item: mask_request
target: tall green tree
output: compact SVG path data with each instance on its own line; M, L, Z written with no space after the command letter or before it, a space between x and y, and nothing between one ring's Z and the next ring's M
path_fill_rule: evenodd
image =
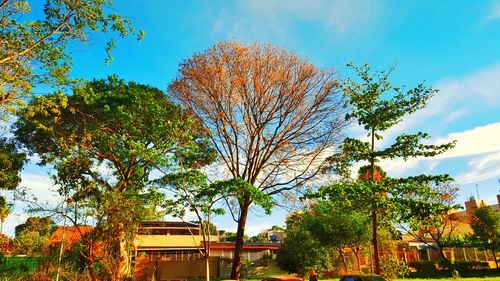
M8 203L6 199L2 196L0 196L0 235L4 234L3 233L3 225L6 219L13 209L13 205Z
M334 250L341 259L345 272L349 271L346 259L346 254L345 250L349 248L353 250L357 263L358 271L360 271L359 255L361 248L367 245L371 233L370 228L370 218L367 213L349 208L344 204L340 202L326 200L314 203L309 210L305 212L301 217L301 223L313 236L319 240L322 246Z
M122 80L112 76L104 80L94 80L75 88L71 96L60 93L34 98L30 105L19 113L19 118L14 127L17 139L32 153L36 153L41 158L41 164L50 165L55 169L54 181L61 187L59 191L62 196L71 197L72 201L88 204L95 212L95 216L103 215L106 230L104 235L106 256L112 264L107 267L111 280L120 280L131 275L130 267L131 263L129 252L135 230L135 222L148 214L154 214L154 208L160 204L161 195L150 183L149 175L154 168L173 169L181 162L194 166L201 164L197 156L206 143L200 126L185 112L173 103L162 91L152 87Z
M359 180L333 186L334 193L343 188L356 192L370 200L372 223L372 240L374 255L375 272L380 275L380 256L378 236L378 214L380 207L387 204L391 194L396 195L402 192L430 191L425 186L426 182L433 180L450 180L446 177L436 177L420 176L394 180L389 183L381 178L377 179L375 165L379 160L402 158L406 160L415 157L431 157L444 152L453 147L454 143L435 145L425 144L424 141L430 137L427 133L403 134L397 136L392 144L386 147L378 147L386 131L401 122L405 116L425 107L428 101L438 90L421 84L414 88L396 87L390 82L389 78L394 68L387 71L372 73L368 65L356 66L349 64L357 72L359 79L345 79L343 86L349 109L346 118L354 120L365 130L368 141L354 138L345 138L342 148L342 152L337 155L332 156L331 160L338 161L342 159L346 162L368 162L369 166L366 177ZM337 171L345 171L345 166L338 165Z
M77 43L86 43L90 35L97 32L112 32L121 37L132 35L142 39L143 32L135 30L130 20L117 13L112 6L112 1L106 0L49 0L36 2L17 0L2 0L0 4L1 15L0 20L0 115L4 115L9 110L14 108L20 101L18 97L31 91L34 86L41 84L47 84L57 86L66 83L72 65L71 54L67 49L68 46ZM105 49L108 55L106 62L112 58L110 53L117 43L112 38L106 45Z
M488 206L480 206L476 211L472 219L471 226L474 232L474 236L478 239L482 248L487 249L491 251L494 257L497 269L499 269L498 262L496 256L496 250L500 248L500 213L499 213Z

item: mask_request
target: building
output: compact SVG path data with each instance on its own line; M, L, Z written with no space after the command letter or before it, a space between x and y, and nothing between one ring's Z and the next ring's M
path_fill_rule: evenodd
M204 246L200 226L194 223L165 221L143 221L138 224L138 234L134 242L135 256L135 275L137 280L151 280L153 276L157 280L170 280L203 279L205 273ZM210 273L212 277L220 277L223 270L224 264L228 264L233 257L234 242L221 242L220 234L224 233L219 231L218 235L210 235ZM243 247L242 259L252 261L271 257L280 248L276 243L246 243Z

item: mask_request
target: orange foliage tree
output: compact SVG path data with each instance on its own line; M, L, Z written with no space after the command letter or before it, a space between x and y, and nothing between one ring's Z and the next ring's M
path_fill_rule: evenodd
M210 137L220 157L233 179L244 180L252 186L252 191L243 188L236 199L238 212L234 217L238 225L231 279L239 278L241 254L247 216L251 205L256 202L256 196L272 196L274 200L315 177L324 165L324 154L337 144L341 130L344 126L342 96L339 90L339 83L333 70L321 70L307 61L282 49L268 45L245 45L231 42L218 44L184 61L180 66L179 75L169 86L170 92L210 130Z

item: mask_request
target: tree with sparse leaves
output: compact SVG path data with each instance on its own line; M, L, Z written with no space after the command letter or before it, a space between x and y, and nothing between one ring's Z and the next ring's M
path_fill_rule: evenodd
M231 279L240 279L241 256L247 218L251 205L259 205L257 198L271 197L276 200L302 186L317 175L325 165L325 153L337 144L344 123L342 101L338 80L333 70L320 70L306 60L279 48L268 45L246 45L231 42L218 44L184 61L180 66L179 75L169 86L169 91L209 129L209 136L218 153L219 159L226 167L232 180L241 180L247 182L239 185L241 189L234 201L234 218L238 225L231 275Z
M37 3L19 0L1 0L0 5L0 117L20 103L19 97L30 92L36 85L45 84L59 86L67 83L68 75L72 67L71 52L67 51L68 46L77 42L85 44L93 33L100 32L114 32L121 37L132 35L140 39L144 35L142 31L136 31L129 19L125 18L112 9L113 1L105 0L48 0ZM105 49L108 55L106 62L112 59L111 50L117 45L112 38L106 45Z
M180 218L184 221L187 211L194 213L197 219L196 223L200 226L203 247L198 252L204 257L206 273L205 278L206 281L210 281L210 270L209 263L210 255L211 235L214 235L211 231L214 227L212 223L212 217L215 215L222 215L226 211L217 204L230 194L230 190L223 190L229 186L215 182L210 185L206 174L196 169L188 170L185 169L177 173L168 173L155 181L159 186L167 190L172 194L171 198L165 201L164 205L166 212ZM198 235L194 234L191 231L191 235ZM215 235L217 234L215 229Z
M336 163L333 167L335 171L344 173L345 181L336 183L323 188L322 194L334 194L334 196L340 192L348 193L352 191L351 195L365 199L367 204L371 204L372 230L372 238L374 253L375 272L380 275L380 253L378 237L378 213L381 208L387 209L402 194L433 194L428 184L432 182L442 183L450 180L449 176L429 176L423 175L398 179L383 178L377 175L375 165L379 160L403 158L405 160L415 157L431 157L443 153L454 146L455 142L436 145L428 144L423 142L430 137L427 133L420 132L413 134L402 134L396 137L394 143L384 148L377 148L376 144L384 138L384 132L401 122L404 117L426 106L428 101L438 90L421 84L412 89L396 87L390 82L389 77L394 68L386 72L372 74L368 65L357 66L350 65L358 74L359 80L348 79L344 81L343 87L347 100L349 111L345 118L354 120L365 130L368 141L352 138L345 138L341 153L333 155L330 159ZM347 179L348 171L347 167L353 162L368 163L369 167L361 179L354 181Z

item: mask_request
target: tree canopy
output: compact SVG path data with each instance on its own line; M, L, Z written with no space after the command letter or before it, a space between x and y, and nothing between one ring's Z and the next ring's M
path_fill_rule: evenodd
M4 138L0 138L0 189L9 190L13 190L18 186L21 181L20 173L23 167L26 158L25 154L18 151L14 143L8 141Z
M169 91L209 130L209 136L218 153L219 158L229 173L233 181L228 183L238 184L241 191L236 199L238 212L238 229L231 278L238 280L245 225L249 209L252 204L267 203L266 196L279 196L302 186L309 180L315 177L324 165L325 152L336 144L344 124L341 95L338 81L333 70L320 70L306 60L279 48L268 45L244 45L230 42L218 44L184 61L180 66L179 75L169 87ZM248 183L236 182L241 180Z
M378 226L378 213L382 206L385 212L406 202L406 208L414 208L422 204L427 205L424 197L438 194L432 191L431 183L438 184L451 180L447 175L437 176L421 175L398 179L384 178L383 173L377 172L375 164L381 160L401 158L405 160L415 157L430 157L443 153L454 146L455 142L435 145L424 142L431 137L427 133L419 132L412 134L402 134L396 137L393 143L385 147L379 148L375 145L384 138L384 132L401 122L405 116L409 115L426 106L428 101L437 91L422 84L410 89L395 86L389 79L394 67L387 71L373 73L368 65L356 66L349 64L357 73L358 79L345 79L343 86L348 105L347 119L356 121L365 131L368 141L348 137L344 140L341 152L332 156L333 170L344 175L343 180L323 188L320 193L336 196L340 193L352 198L364 198L371 208L372 218L372 237L375 261L375 272L380 275L380 257L377 234ZM349 165L354 162L369 163L364 171L360 171L359 179L354 181L349 179Z
M71 52L67 52L67 46L76 42L86 43L93 32L113 32L121 37L132 35L142 38L144 33L135 29L129 19L125 18L112 9L112 1L106 0L52 0L40 1L34 6L32 2L17 0L5 0L0 2L1 14L0 21L0 115L4 115L6 110L12 109L18 101L19 95L29 93L33 87L39 84L61 85L67 82L68 74L71 70ZM111 58L111 50L117 45L112 38L105 47L108 56L107 63Z
M499 268L496 256L496 250L500 248L500 213L499 213L488 206L480 206L476 211L473 218L472 217L471 226L474 232L474 236L479 240L479 244L483 249L487 249L492 251L496 264L497 269Z
M31 153L35 153L41 158L41 164L52 165L55 170L54 180L58 184L61 195L92 208L95 216L104 218L104 238L108 239L110 252L106 255L117 265L109 269L111 276L117 279L130 275L128 268L130 261L127 247L131 246L135 222L149 214L155 216L155 208L162 203L163 197L150 183L149 174L155 169L172 169L181 164L195 167L207 160L199 157L208 144L204 137L202 128L185 112L179 107L173 104L164 92L152 87L122 80L112 76L104 80L93 80L75 88L71 96L60 93L35 98L28 107L19 112L19 118L14 127L17 138Z

